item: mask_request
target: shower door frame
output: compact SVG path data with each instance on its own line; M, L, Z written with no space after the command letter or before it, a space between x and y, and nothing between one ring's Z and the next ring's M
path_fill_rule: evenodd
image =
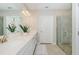
M57 21L58 19L56 18L56 43L58 45L58 42L60 42L58 41L58 21ZM60 36L62 36L62 37L60 37L60 39L63 39L63 36L60 34ZM61 31L61 28L60 28L60 31ZM60 26L60 27L62 27ZM61 25L61 24L60 24ZM60 32L61 33L61 32ZM62 34L63 34L63 33Z

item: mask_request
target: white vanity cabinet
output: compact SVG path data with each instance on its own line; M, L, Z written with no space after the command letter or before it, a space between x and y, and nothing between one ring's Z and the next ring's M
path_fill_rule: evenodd
M2 44L0 44L0 55L33 55L37 44L37 32L33 31L35 32L31 32L27 34L29 35L25 35L21 34L17 35L15 33L15 37L14 35L9 35L11 36L7 38L7 42L6 42Z
M33 55L37 45L37 33L29 42L25 44L25 46L16 54L19 55Z

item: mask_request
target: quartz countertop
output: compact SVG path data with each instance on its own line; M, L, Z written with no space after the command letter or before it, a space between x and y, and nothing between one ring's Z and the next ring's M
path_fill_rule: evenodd
M0 43L0 55L15 55L23 48L26 43L27 45L27 41L28 43L34 36L37 32L35 31L31 31L31 32L26 34L20 33L16 35L17 34L12 35L14 34L10 35L8 35L7 40L8 41L4 43Z

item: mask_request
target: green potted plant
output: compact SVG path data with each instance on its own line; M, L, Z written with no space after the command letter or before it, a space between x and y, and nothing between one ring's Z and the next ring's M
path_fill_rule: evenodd
M25 35L29 32L28 29L29 31L29 27L28 26L20 25L19 25L22 30L23 31Z
M7 29L11 32L13 33L14 31L15 33L16 27L14 24L9 24L11 25L8 25Z

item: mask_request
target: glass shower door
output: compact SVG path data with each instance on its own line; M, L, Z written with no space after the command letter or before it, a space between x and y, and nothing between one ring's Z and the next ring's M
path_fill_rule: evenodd
M72 52L72 45L71 47L72 43L72 21L71 17L67 16L58 16L57 19L57 45L67 54L71 54Z

